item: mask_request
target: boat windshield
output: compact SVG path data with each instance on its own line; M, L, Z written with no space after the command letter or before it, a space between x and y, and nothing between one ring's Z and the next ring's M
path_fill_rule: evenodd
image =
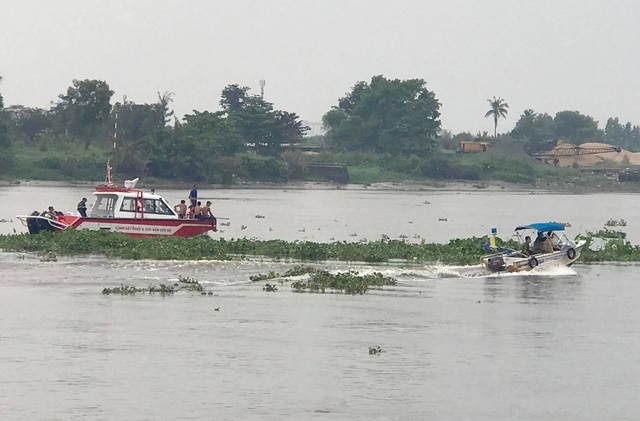
M117 200L117 195L98 195L90 213L90 217L113 217L114 215L115 204Z
M149 213L165 215L173 215L173 211L160 199L144 199L145 213Z
M143 198L144 214L174 215L174 213L169 207L162 199ZM120 209L120 211L125 212L129 212L133 213L136 212L136 204L136 198L130 197L125 197L122 202ZM137 211L140 212L143 210L139 208Z

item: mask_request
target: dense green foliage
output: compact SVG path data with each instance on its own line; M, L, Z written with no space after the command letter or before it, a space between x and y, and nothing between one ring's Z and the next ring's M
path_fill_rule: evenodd
M299 143L308 129L295 113L277 110L260 96L250 95L248 88L230 84L222 91L221 112L194 112L172 127L167 125L174 113L170 109L173 93L158 94L158 102L153 104L137 104L131 101L111 105L112 91L106 82L97 80L74 80L72 85L49 110L13 106L4 111L0 108L0 149L4 152L0 161L0 175L7 177L35 179L94 180L101 178L106 161L110 159L117 179L138 177L183 180L230 184L236 179L287 181L292 174L282 156L282 144ZM12 158L15 153L17 163L14 167Z
M586 239L587 243L581 254L580 259L583 263L602 262L640 262L640 246L634 245L626 239L626 233L619 231L605 228L595 233L589 231L581 238ZM601 245L596 252L591 249L597 239Z
M370 83L358 82L348 94L339 100L338 105L323 116L323 122L327 130L327 143L338 150L355 151L369 151L397 156L411 154L429 154L434 148L435 139L440 129L439 112L440 103L436 99L434 93L427 90L425 81L421 79L401 80L389 80L381 76L374 76Z
M102 294L108 295L112 294L117 295L132 295L138 293L147 294L145 293L152 294L157 293L161 295L168 295L182 290L189 291L204 292L204 287L199 282L189 277L184 278L180 275L178 281L171 285L159 284L158 286L152 285L140 288L123 284L117 287L110 288L106 287L103 289Z
M483 245L487 238L475 237L464 239L453 239L445 244L428 243L424 242L416 243L391 239L384 237L376 241L352 243L346 242L318 243L306 241L256 240L243 239L225 240L215 240L205 236L189 238L174 237L132 238L123 234L70 230L54 234L46 232L35 235L24 234L0 236L0 250L6 251L39 253L42 260L54 260L59 255L72 255L99 254L115 258L138 260L142 259L163 260L220 260L239 259L252 256L262 256L278 259L302 261L321 261L330 260L375 263L399 259L411 263L435 262L461 265L476 264L484 254ZM584 237L588 244L580 258L580 262L614 261L640 261L640 248L626 240L623 232L607 228L596 233L588 232ZM589 249L597 238L605 240L602 250L594 251ZM273 273L258 276L252 280L267 280L281 275ZM497 239L504 247L519 248L518 243ZM309 272L303 266L285 276L295 276Z
M64 255L101 254L110 257L128 259L181 260L221 260L239 258L247 256L265 256L277 259L293 259L301 261L316 261L329 260L371 262L384 262L390 259L403 259L409 262L440 262L448 264L461 264L476 263L483 252L483 238L457 239L451 240L448 244L422 243L416 244L385 238L367 243L350 243L346 242L320 243L304 241L287 242L280 240L261 241L244 239L228 240L214 240L208 237L183 238L179 237L134 238L121 234L70 230L54 234L44 232L36 235L27 234L0 236L0 249L5 251L34 252L49 256L53 254Z
M555 145L554 137L555 138L553 118L547 114L540 114L530 109L524 111L511 133L514 138L519 139L526 142L528 150L532 152L542 151L552 149Z
M2 95L0 93L0 176L9 172L13 165L14 158L9 135L8 115L4 108L4 100ZM0 75L0 82L2 81L2 77Z
M388 154L362 153L341 153L323 152L312 159L322 162L342 162L348 165L351 182L362 184L378 182L397 182L407 180L430 180L441 181L454 180L485 181L498 180L522 184L532 184L538 180L550 176L561 178L574 178L579 172L570 168L553 168L530 157L522 150L522 146L514 143L513 139L507 137L494 140L492 149L482 154L455 154L443 152L435 152L427 156L407 155L395 157ZM445 147L454 141L442 138L441 144Z
M268 274L261 274L250 277L250 280L255 282L280 278L281 285L291 277L300 277L303 275L310 275L304 279L298 279L291 282L291 288L296 292L308 292L323 293L329 290L334 292L338 292L350 294L364 294L370 288L378 288L390 285L396 285L397 281L392 278L384 276L380 272L375 272L371 274L360 275L357 271L352 271L333 273L324 270L306 266L297 266L281 274L270 271ZM266 283L264 290L270 292L277 291L277 287L273 284Z
M375 272L371 274L361 275L356 271L339 272L334 274L327 271L318 271L305 280L298 280L291 283L291 288L297 292L308 292L323 293L328 290L350 294L364 294L370 288L377 288L397 284L396 280L392 278L384 276L380 272Z
M628 121L625 125L621 124L618 118L608 118L604 131L604 142L627 149L636 150L640 150L640 126L633 125Z
M576 144L580 144L588 142L602 142L633 150L640 150L640 127L632 125L631 123L621 124L618 118L609 118L603 131L598 128L598 123L592 117L582 114L577 111L560 111L552 118L548 113L539 114L530 109L526 109L520 117L511 133L514 138L525 143L527 151L532 152L542 151L551 149L561 142Z
M109 120L111 109L110 100L114 93L106 82L97 80L73 80L73 85L68 88L66 94L59 95L59 101L52 110L54 126L59 133L63 133L75 141L82 141L86 148L100 135L107 132L105 127Z
M494 135L463 133L454 135L440 129L440 103L423 79L388 79L380 75L368 82L359 82L323 116L326 135L304 136L308 129L294 112L278 110L261 95L252 95L248 87L232 84L223 88L216 112L194 110L179 121L170 109L174 93L158 93L156 104L139 104L127 99L112 104L113 92L104 80L75 80L48 110L14 105L5 108L0 94L0 178L5 179L34 179L94 181L103 177L106 161L111 160L116 180L135 178L226 184L255 180L278 182L297 180L322 180L326 175L313 174L306 168L313 163L347 164L351 182L362 183L414 180L467 180L478 182L497 180L536 185L548 178L577 179L575 172L550 170L543 164L530 159L527 153L551 149L561 142L603 141L632 149L640 149L640 127L622 123L616 118L609 119L604 130L600 130L595 119L575 111L560 111L553 117L526 109L509 135L497 135L497 119L507 117L508 104L501 98L493 98L486 116L494 118ZM461 141L491 141L491 152L480 154L457 154ZM321 154L310 154L288 149L291 144L321 147ZM113 144L117 147L114 159Z

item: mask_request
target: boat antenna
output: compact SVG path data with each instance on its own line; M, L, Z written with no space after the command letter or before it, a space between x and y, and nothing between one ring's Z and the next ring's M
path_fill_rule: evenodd
M118 115L121 107L121 103L117 101L114 105L115 120L114 124L113 143L113 156L112 171L115 166L116 162L117 141L118 127Z

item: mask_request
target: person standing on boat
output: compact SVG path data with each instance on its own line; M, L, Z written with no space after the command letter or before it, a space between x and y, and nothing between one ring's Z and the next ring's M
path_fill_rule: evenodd
M197 189L197 185L195 184L194 183L193 188L190 192L189 197L189 199L192 205L195 207L197 203L197 198L198 194Z
M86 214L87 208L86 204L87 200L86 198L82 198L82 200L78 203L77 208L78 211L82 217L87 217L87 212Z

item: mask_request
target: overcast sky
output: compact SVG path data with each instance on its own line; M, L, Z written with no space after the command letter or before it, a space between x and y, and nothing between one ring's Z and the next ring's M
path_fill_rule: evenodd
M640 125L640 1L630 0L476 0L429 1L425 0L133 0L0 0L0 90L7 106L16 104L46 108L77 79L104 79L115 92L112 102L121 101L124 96L137 103L156 103L158 91L175 93L173 106L177 114L219 109L220 91L232 82L251 87L251 93L260 94L260 79L266 80L265 98L278 109L297 113L304 120L316 122L359 81L370 81L373 75L402 79L422 78L440 101L442 128L455 132L493 131L492 121L483 117L488 108L487 98L503 97L510 106L508 119L499 123L498 132L510 131L525 108L553 115L562 110L575 110L593 117L604 127L607 117L619 117L621 121Z

